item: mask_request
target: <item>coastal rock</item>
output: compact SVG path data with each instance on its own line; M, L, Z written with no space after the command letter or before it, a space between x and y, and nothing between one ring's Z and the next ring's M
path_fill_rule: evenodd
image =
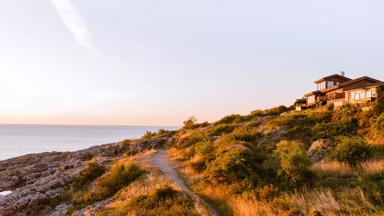
M164 138L151 138L149 139L101 145L74 152L55 152L36 154L31 154L2 161L0 161L0 191L12 191L12 193L0 198L0 216L19 216L50 215L54 216L59 215L64 215L69 212L72 208L71 204L64 203L65 194L72 182L86 166L88 160L93 159L100 163L104 163L118 158L124 154L128 154L132 155L147 150L161 148L167 143L168 139ZM108 204L111 200L105 200L87 207L81 211L80 210L78 215L87 215Z
M98 202L86 207L86 208L80 210L73 213L72 216L84 216L95 215L96 213L97 212L109 204L112 203L113 199L112 197L111 199L109 199Z
M326 159L330 152L331 151L333 150L335 146L333 144L329 139L321 139L312 143L307 153L309 157L312 162L317 162Z

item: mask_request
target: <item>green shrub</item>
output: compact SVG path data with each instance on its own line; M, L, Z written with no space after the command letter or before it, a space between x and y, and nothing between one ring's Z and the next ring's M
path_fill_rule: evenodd
M282 114L284 112L290 111L288 110L290 109L285 106L279 106L270 109L262 110L256 110L250 113L252 114L249 115L254 116L262 117L265 116L273 116Z
M231 133L237 126L235 125L225 124L221 124L219 125L218 125L209 129L207 133L211 136L219 136L219 135Z
M382 113L377 119L374 124L373 127L373 135L378 138L382 138L384 135L384 113Z
M226 184L237 183L244 181L250 184L254 184L258 181L258 176L252 156L244 150L238 149L231 149L220 154L215 160L208 164L207 168L204 174L205 175L205 179L212 183L222 183Z
M375 102L375 110L378 115L382 114L384 111L384 85L380 85L382 86L377 87L376 91L377 93L377 98Z
M241 117L241 115L237 114L232 114L234 115L227 116L216 122L215 121L215 125L223 124L227 124L236 123Z
M199 161L198 161L191 163L191 168L196 171L200 173L201 172L205 170L206 168L206 162L205 160L201 160Z
M347 122L351 122L356 121L356 117L361 110L361 107L360 107L356 105L347 104L334 111L332 117L332 121L336 122L338 121Z
M384 206L384 172L380 172L380 173L373 174L365 176L362 183L362 187L364 192L369 199L371 201L375 204L377 205Z
M215 125L228 124L239 123L251 120L252 118L252 116L244 116L237 114L234 114L227 116L218 121L213 124Z
M146 131L144 135L141 137L144 139L148 139L153 137L156 136L156 133L151 131Z
M89 204L102 200L106 199L112 196L117 192L124 187L128 185L142 175L145 172L140 167L134 164L127 164L129 165L121 164L113 166L109 172L97 181L94 189L87 192L79 197L75 197L72 201L75 206L79 207L83 207Z
M336 122L324 123L324 122L316 124L312 129L313 138L316 140L321 139L331 139L337 136L344 135L353 135L357 133L357 130L358 126L356 121L346 122L338 121L340 122Z
M184 123L183 129L182 127L183 130L194 129L202 127L206 127L210 124L208 122L204 122L199 124L197 122L197 118L193 116L191 117L182 123Z
M282 141L277 144L276 148L276 152L280 160L281 172L283 175L288 177L291 181L295 183L303 180L309 170L311 163L306 153L304 146L304 144L298 141Z
M176 132L177 131L172 131L163 129L159 129L157 132L157 133L156 137L161 138L163 138L168 137L166 138L173 136Z
M337 138L338 143L335 148L332 154L333 158L340 162L345 162L351 165L355 165L359 162L364 160L368 157L369 153L369 149L367 144L366 143L362 138L356 136L350 137L342 136Z
M312 128L318 120L316 118L316 120L311 116L307 114L302 114L300 111L300 114L289 115L285 116L278 117L270 122L271 125L278 128L283 128L284 134L283 133L283 138L287 140L299 140L306 143L312 141L312 135L311 130Z
M187 119L187 120L183 122L184 124L183 129L191 129L195 128L195 124L197 123L197 118L193 116Z
M269 184L270 185L265 185L262 187L256 189L255 192L256 198L261 201L271 201L276 197L279 195L279 189L277 188L273 185Z
M142 196L135 198L131 201L127 207L129 210L129 212L135 212L141 215L160 215L173 216L178 215L191 216L195 216L199 215L196 211L193 200L189 196L183 192L176 191L172 187L166 186L156 190L151 194Z
M329 111L333 111L334 109L334 104L332 103L327 105L327 110Z
M197 143L204 142L210 142L211 139L206 135L202 133L198 132L195 132L190 135L183 138L178 141L175 146L177 148L185 148L193 146L197 144Z
M215 148L213 143L209 141L203 141L205 142L200 142L195 145L195 151L197 154L204 155L211 153Z
M79 189L86 185L105 173L105 168L101 165L95 162L92 162L88 163L85 169L81 171L79 176L74 179L74 187L77 189Z
M262 136L263 135L253 128L239 127L229 134L230 138L231 138L236 141L253 143L257 142Z
M135 164L129 164L127 165L121 164L114 167L113 167L109 174L104 177L99 181L98 186L102 188L108 189L109 195L116 193L117 191L126 186L131 182L135 180L143 174L144 172L140 167Z

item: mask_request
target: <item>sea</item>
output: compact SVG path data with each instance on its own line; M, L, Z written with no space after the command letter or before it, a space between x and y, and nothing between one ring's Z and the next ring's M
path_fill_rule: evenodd
M127 139L139 138L147 131L155 132L160 129L173 130L179 129L178 127L160 126L90 126L68 125L4 125L0 124L0 160L3 160L27 154L56 151L74 151L87 148L92 146L111 143Z

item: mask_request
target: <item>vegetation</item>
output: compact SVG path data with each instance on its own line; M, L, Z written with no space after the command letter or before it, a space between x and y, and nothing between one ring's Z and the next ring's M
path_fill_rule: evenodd
M337 138L339 143L338 143L333 153L333 157L338 161L341 162L345 162L351 165L355 165L359 162L360 162L368 158L369 152L369 151L368 147L366 143L362 138L358 137L348 137L342 136Z
M167 142L167 152L181 170L180 174L191 189L224 216L273 215L370 215L381 212L384 208L384 115L380 109L380 95L372 110L366 111L361 107L348 105L341 107L326 106L321 108L304 110L299 112L285 106L281 106L266 110L257 110L247 115L230 115L212 123L197 123L197 119L192 117L185 121L182 129L177 131L166 131L148 132L140 139L172 138ZM115 200L96 214L98 215L209 215L207 207L190 197L159 172L146 168L146 170L127 159L103 166L91 161L75 180L69 198L77 209L113 196ZM312 144L321 139L326 139L325 146L313 148ZM310 148L317 153L317 157L312 157L308 152Z
M375 105L375 110L378 115L379 115L384 112L384 85L380 85L382 86L377 87L377 99Z
M82 170L79 176L74 179L74 185L75 189L80 189L97 178L105 173L105 168L101 165L95 162L89 162L84 170Z
M107 173L99 178L93 183L93 187L85 189L82 191L77 191L73 192L72 197L72 203L76 206L80 208L92 203L102 200L112 196L121 189L128 185L146 172L141 168L135 164L131 163L126 164L124 163L117 163L110 168Z
M282 174L286 176L294 183L298 182L303 181L305 177L309 176L305 174L309 172L309 167L311 163L306 153L305 149L304 144L298 141L282 141L277 144L276 148L276 152L280 158L280 162Z
M166 186L155 190L152 194L140 196L134 199L126 206L134 211L143 215L176 215L195 216L200 215L195 212L194 207L194 203L189 196L185 193L176 190L169 186Z
M384 148L382 140L377 138L383 131L384 117L376 114L374 110L365 111L359 106L346 105L340 108L329 106L297 112L289 108L281 106L267 110L257 110L248 115L231 115L211 124L198 127L189 124L176 134L177 140L170 146L170 153L183 169L182 174L195 191L214 206L222 215L288 215L324 215L369 215L384 207L381 201L384 188L382 183L384 168ZM307 152L313 142L321 139L329 139L330 150L321 162L310 159Z
M100 210L96 215L98 216L121 215L158 215L165 216L184 215L188 216L203 215L209 215L209 210L201 203L195 201L185 193L180 191L172 182L158 171L151 169L146 171L147 173L123 189L121 191L116 197L114 202Z

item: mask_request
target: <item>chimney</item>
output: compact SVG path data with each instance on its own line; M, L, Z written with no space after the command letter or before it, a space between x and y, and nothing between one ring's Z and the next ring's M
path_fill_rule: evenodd
M343 71L341 71L341 76L345 77L345 72Z

